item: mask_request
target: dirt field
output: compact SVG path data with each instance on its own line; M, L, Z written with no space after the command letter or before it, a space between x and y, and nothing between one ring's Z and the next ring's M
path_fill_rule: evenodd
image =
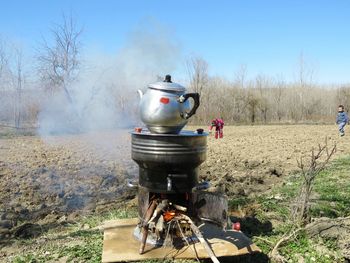
M201 166L201 175L203 179L212 180L215 178L215 184L221 183L223 190L230 195L254 195L271 188L286 175L294 171L298 170L297 161L300 157L309 158L312 148L318 148L318 144L324 144L326 139L329 146L337 143L337 152L333 158L336 158L350 153L350 142L349 137L339 137L336 125L286 125L280 126L274 125L272 126L237 126L224 128L224 138L221 140L215 140L212 135L208 141L208 157L206 162Z
M138 177L136 166L130 158L130 136L127 130L117 132L95 133L84 135L75 135L44 138L26 136L9 139L0 139L0 238L10 235L24 235L21 231L12 231L21 223L31 221L44 225L63 220L73 220L85 213L99 213L117 207L134 204L134 193L125 186L125 179ZM289 126L285 126L247 126L225 127L223 140L215 140L212 134L208 139L208 152L207 161L201 166L200 173L201 179L211 181L212 185L226 192L230 197L257 195L270 189L290 172L297 169L296 159L309 154L312 147L316 147L327 138L329 144L337 143L338 150L335 158L350 153L350 135L339 138L336 126Z

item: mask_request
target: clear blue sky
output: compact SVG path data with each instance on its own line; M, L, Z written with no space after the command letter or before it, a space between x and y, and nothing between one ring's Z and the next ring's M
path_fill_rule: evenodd
M316 73L315 77L320 82L350 83L350 0L344 0L311 0L292 0L288 1L276 0L207 1L201 0L178 0L174 1L146 0L142 1L128 0L101 1L75 0L21 0L1 0L0 35L23 43L29 52L37 46L42 36L47 36L50 26L61 21L62 13L72 13L84 28L84 44L86 48L97 47L107 53L116 52L125 42L128 34L145 19L153 19L165 27L169 28L169 37L174 38L180 43L184 54L196 53L207 60L210 66L210 73L223 75L231 79L241 64L245 64L250 77L260 73L272 76L283 74L286 79L292 80L297 69L298 59L302 52L307 63L312 66Z

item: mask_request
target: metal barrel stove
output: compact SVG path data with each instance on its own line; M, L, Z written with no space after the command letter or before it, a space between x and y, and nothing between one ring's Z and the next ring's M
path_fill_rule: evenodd
M148 207L151 196L155 194L166 194L169 199L188 208L189 213L193 213L193 199L191 194L194 188L198 187L198 167L206 160L207 140L207 133L188 131L182 131L178 134L158 134L152 133L147 130L145 131L132 133L132 159L139 165L139 188L138 192L139 210L139 217L143 217Z
M198 168L206 159L207 137L206 133L198 134L200 133L189 131L183 131L178 134L155 134L148 131L138 133L132 132L132 158L139 166L139 185L148 188L150 192L161 193L180 193L191 192L191 189L198 184Z

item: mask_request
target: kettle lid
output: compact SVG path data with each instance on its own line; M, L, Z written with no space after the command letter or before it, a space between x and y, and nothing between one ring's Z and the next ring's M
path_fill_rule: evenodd
M164 81L154 83L150 84L149 85L148 87L152 89L162 90L179 92L183 92L187 89L179 84L171 82L171 77L170 75L166 75Z

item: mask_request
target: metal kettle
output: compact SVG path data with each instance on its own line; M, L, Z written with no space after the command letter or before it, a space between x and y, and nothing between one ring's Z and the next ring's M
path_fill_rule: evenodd
M165 134L176 134L180 132L183 127L187 124L189 118L196 113L196 111L200 104L199 95L198 93L186 93L185 87L171 81L171 75L166 75L164 82L157 82L149 85L147 91L143 94L141 90L138 90L140 97L140 116L142 121L152 133ZM189 99L190 98L194 99L194 103L192 107Z

